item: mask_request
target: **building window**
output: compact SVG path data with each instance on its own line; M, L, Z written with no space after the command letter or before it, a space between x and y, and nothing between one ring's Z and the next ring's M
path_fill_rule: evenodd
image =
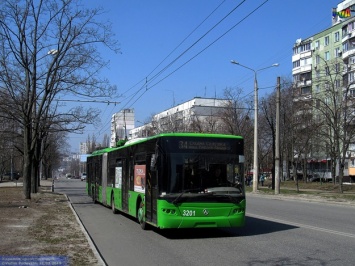
M311 49L311 43L309 42L307 43L305 43L297 46L293 48L293 54L295 55L303 52L308 51Z
M354 22L355 24L354 20L352 23L351 21L348 25L348 31L349 33L354 30L355 26Z
M302 87L301 90L301 94L310 94L311 92L311 87Z
M330 60L330 54L328 50L326 53L325 51L325 60L328 61Z
M355 77L354 74L355 72L350 72L348 75L348 81L349 83L354 82L355 79L353 78Z
M315 90L316 93L319 93L320 91L320 86L318 85L316 85Z
M344 42L346 43L343 43L342 47L343 45L343 52L349 51L348 50L348 42Z
M327 46L329 45L329 36L326 36L324 39L324 45Z
M300 65L300 60L296 60L298 61L293 62L293 68L299 67Z
M300 80L305 81L311 80L312 79L311 76L311 72L308 72L300 74Z
M341 51L339 47L335 49L334 52L335 52L334 57L337 58L337 57L341 57Z
M304 66L309 65L312 63L312 58L310 57L308 58L306 58L300 59L300 66Z
M336 63L335 66L335 73L338 74L339 74L340 70L340 63Z
M340 36L339 32L335 32L334 34L334 38L335 42L338 42L340 40Z
M336 88L340 88L341 86L341 80L337 79L336 78L335 83Z
M316 55L316 61L315 62L317 66L320 62L320 56L318 55Z
M320 45L319 46L319 41L318 39L315 43L315 49L318 50Z
M349 96L354 97L355 97L355 89L351 89L350 91L349 89Z

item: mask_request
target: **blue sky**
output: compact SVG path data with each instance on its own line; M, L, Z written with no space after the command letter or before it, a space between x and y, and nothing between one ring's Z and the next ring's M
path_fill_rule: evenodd
M298 37L304 39L331 26L332 8L337 6L340 0L296 0L251 0L247 1L235 0L116 0L83 0L88 7L103 7L106 12L102 18L111 20L122 54L116 54L106 49L101 50L103 57L110 60L110 67L101 74L107 77L118 88L123 97L111 100L122 103L117 105L97 104L97 108L101 109L101 123L98 128L88 127L83 135L70 135L70 143L73 151L78 151L79 143L86 141L88 135L94 134L100 143L105 133L109 134L111 115L125 108L134 108L136 120L144 122L152 115L163 111L177 104L187 101L195 97L221 97L225 88L242 88L246 95L253 94L253 72L229 62L233 59L253 69L259 69L277 63L281 64L276 68L272 68L258 73L258 84L260 88L259 97L272 91L278 76L292 78L292 47Z

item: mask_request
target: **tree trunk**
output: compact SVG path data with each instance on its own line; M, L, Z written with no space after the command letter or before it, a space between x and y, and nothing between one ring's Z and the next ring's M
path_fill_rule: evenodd
M292 171L294 180L296 185L296 190L298 194L299 192L299 187L297 173L297 161L296 164L294 162L292 168L293 168Z
M344 168L344 164L342 163L340 163L339 179L339 192L342 193L343 193L343 184Z
M39 170L40 146L38 141L36 141L35 144L35 148L34 150L36 151L33 157L32 164L32 171L31 180L32 178L31 185L31 193L36 193L38 192L39 174Z
M33 163L31 169L32 167L31 172L31 193L37 193L38 191L37 177L38 175L38 168L34 166L38 165L37 164L36 160L33 160Z
M32 156L30 152L30 131L29 127L25 127L24 130L24 146L23 167L23 188L25 199L31 199L31 168L32 170L31 164L31 160Z

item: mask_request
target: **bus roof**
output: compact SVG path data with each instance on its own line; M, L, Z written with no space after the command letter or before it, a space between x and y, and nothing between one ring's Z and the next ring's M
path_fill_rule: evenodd
M200 137L221 138L239 139L243 139L243 137L241 136L224 134L206 133L160 133L162 134L155 135L150 137L133 139L125 142L122 146L116 147L106 148L99 150L95 151L90 155L88 156L95 156L110 152L116 150L120 149L140 143L144 142L148 140L155 139L163 137Z

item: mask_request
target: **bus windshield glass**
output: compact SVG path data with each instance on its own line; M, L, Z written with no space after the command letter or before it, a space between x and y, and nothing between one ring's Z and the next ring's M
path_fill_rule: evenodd
M239 156L230 154L220 154L216 153L212 154L198 153L177 153L168 155L168 163L170 170L167 174L166 183L163 189L167 194L187 192L192 193L211 192L217 190L222 191L216 188L236 188L234 189L228 189L228 191L234 191L239 194L244 194L243 189L243 172L242 165L239 161Z

